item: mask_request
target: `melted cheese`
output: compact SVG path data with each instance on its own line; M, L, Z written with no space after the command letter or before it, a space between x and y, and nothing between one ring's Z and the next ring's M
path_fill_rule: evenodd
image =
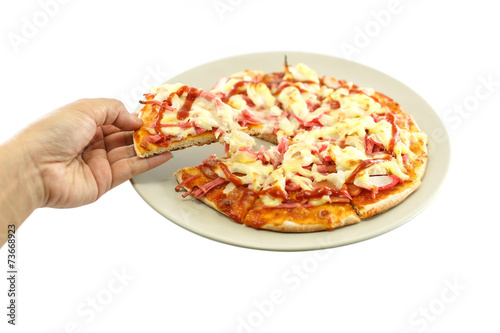
M306 65L302 63L300 63L295 66L289 66L287 67L288 71L285 71L285 76L284 78L289 80L293 79L299 81L312 81L318 83L319 81L318 77L315 71Z
M255 140L246 133L242 131L242 127L238 124L237 120L241 118L241 111L233 108L214 96L210 95L210 99L205 98L205 95L201 94L193 101L187 118L181 121L177 117L177 112L168 110L164 111L161 123L172 125L191 122L198 127L207 131L211 131L217 128L216 136L223 142L229 145L230 152L235 152L241 147L250 147L255 145ZM160 102L164 101L170 98L172 108L179 110L184 104L186 100L186 93L179 96L175 93L185 85L179 83L177 84L165 84L156 89L154 99ZM175 137L179 140L190 135L196 135L196 131L194 127L168 126L161 129L164 134ZM231 83L234 84L236 81L232 79Z
M260 82L261 83L252 83L248 85L247 90L248 97L250 98L257 108L260 107L271 108L276 104L276 98L272 94L269 88L264 83Z
M265 75L261 72L248 70L236 73L219 81L212 92L229 97L227 105L218 100L214 102L201 98L196 99L189 114L189 119L199 127L208 130L219 128L220 140L229 145L230 154L225 158L220 159L241 181L254 191L276 187L284 191L288 184L306 190L313 190L317 182L328 182L340 190L362 161L386 156L391 147L393 159L374 164L356 174L354 184L375 190L369 177L375 175L395 175L404 180L409 178L405 166L406 159L411 161L418 157L410 149L412 142L428 142L425 133L398 128L399 140L393 143L393 125L383 117L391 111L371 97L375 91L369 88L357 88L352 82L340 81L327 75L320 80L316 72L304 64L293 66L285 66L284 81L276 74L270 74L268 81L261 81ZM247 149L255 144L252 138L243 132L237 121L246 111L263 124L262 134L276 134L279 141L283 138L290 138L288 149L283 154L275 147L254 154ZM157 98L165 99L180 88L182 84L161 87L156 90ZM164 127L163 132L174 135L194 132L194 128ZM368 140L386 148L378 155L366 154ZM267 194L260 197L266 206L278 206L283 200ZM325 172L325 165L320 173L320 166L326 161L334 161L336 172ZM163 123L177 123L176 114L165 112ZM178 108L183 105L185 97L173 96L172 105ZM314 205L322 204L331 200L328 196L308 201ZM223 178L223 171L217 168L216 173ZM228 192L234 188L229 186L224 190Z
M269 175L274 169L272 165L264 165L261 161L256 158L255 154L246 151L238 150L232 155L231 159L222 159L223 162L228 168L231 173L236 174L243 184L249 184L249 188L255 191L259 191ZM215 171L220 177L225 178L224 172L219 168L215 168Z

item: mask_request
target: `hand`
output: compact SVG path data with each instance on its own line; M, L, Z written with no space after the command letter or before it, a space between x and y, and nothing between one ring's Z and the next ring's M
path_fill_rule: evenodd
M94 202L110 189L139 174L160 165L172 157L167 153L150 158L142 159L136 156L133 146L132 131L142 126L142 121L128 112L120 101L109 99L84 99L65 106L53 112L24 131L21 139L26 142L29 157L38 171L42 188L40 206L65 208L79 206Z
M26 218L38 207L75 207L94 202L109 190L134 176L160 165L172 157L167 153L144 159L137 157L133 147L133 131L142 125L142 121L129 113L120 101L109 99L86 99L69 104L51 113L31 125L0 147L0 248L7 240L9 227L17 230Z

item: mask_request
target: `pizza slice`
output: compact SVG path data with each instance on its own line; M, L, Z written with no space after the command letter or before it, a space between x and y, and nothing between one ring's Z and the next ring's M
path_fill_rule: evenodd
M239 223L243 223L246 214L258 198L258 193L263 187L268 177L280 162L281 157L280 150L284 146L280 145L267 151L262 147L259 153L255 153L249 148L240 148L232 154L225 157L217 157L213 155L206 159L198 167L189 167L180 169L174 174L179 184L176 190L183 188L188 191L183 196L191 195Z
M364 147L364 155L355 163L344 167L347 176L346 184L358 189L351 202L356 211L361 218L367 218L383 212L399 204L420 186L427 165L427 136L419 130L413 119L393 106L390 112L372 116L374 123L367 127L363 141Z
M242 223L248 211L255 201L257 197L254 192L244 187L237 187L232 183L223 178L217 176L210 168L210 162L205 162L198 167L190 167L181 169L174 174L179 184L176 188L178 192L182 187L188 191L182 195L185 196L192 195L214 209L227 216L238 223Z
M212 157L197 167L180 169L175 175L179 183L178 188L183 187L188 191L183 196L192 195L239 223L255 228L286 232L308 232L332 229L359 222L359 218L350 204L350 198L347 188L340 183L340 190L333 182L338 183L338 175L332 174L334 170L326 161L321 162L318 157L312 155L319 152L296 142L292 147L287 137L283 137L278 145L267 149L263 147L256 153L249 148L242 148L232 155L221 158Z
M354 180L353 183L358 185L362 189L358 195L353 197L352 204L361 218L367 218L383 212L399 204L418 188L420 185L426 169L427 159L426 137L420 132L413 132L412 136L414 140L409 145L408 151L402 154L403 168L405 177L400 177L389 171L380 172L380 165L376 166L377 162L368 167L369 162L362 162L357 166L358 180ZM397 164L397 158L392 162ZM381 164L388 164L382 160ZM409 133L401 134L407 136ZM364 175L359 175L359 173L364 173ZM390 170L392 168L386 165Z
M145 95L145 99L139 102L144 105L138 116L144 121L143 126L134 133L134 144L136 152L139 157L146 157L165 152L189 147L195 145L202 145L218 141L228 145L228 150L234 150L242 146L252 146L256 142L248 135L259 133L262 124L246 110L237 110L224 103L213 93L179 83L180 84L165 84L155 89L150 93Z

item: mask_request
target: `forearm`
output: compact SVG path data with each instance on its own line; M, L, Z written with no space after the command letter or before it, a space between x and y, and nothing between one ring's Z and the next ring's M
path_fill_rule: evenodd
M41 201L43 190L40 180L39 171L31 160L22 141L14 139L0 145L0 248L7 241L8 225L14 225L17 231L19 227L32 212L41 205Z

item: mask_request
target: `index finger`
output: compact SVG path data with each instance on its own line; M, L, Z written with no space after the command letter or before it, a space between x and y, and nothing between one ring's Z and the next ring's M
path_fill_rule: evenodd
M100 98L94 99L83 99L76 102L82 110L94 120L97 126L108 125L113 125L123 130L133 130L137 129L142 125L142 121L128 112L123 103L116 99Z

